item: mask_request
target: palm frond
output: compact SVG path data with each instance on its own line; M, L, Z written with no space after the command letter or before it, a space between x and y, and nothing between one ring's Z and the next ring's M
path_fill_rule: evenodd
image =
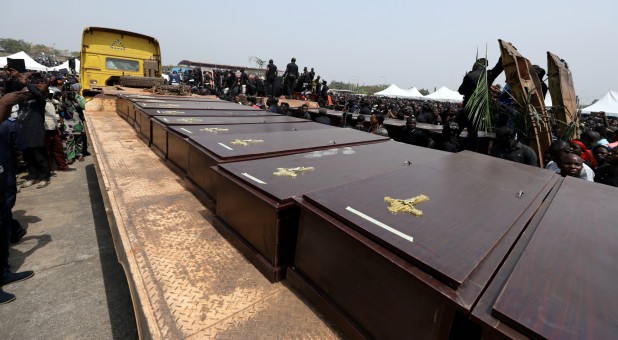
M487 76L487 67L484 65L475 89L473 93L468 100L465 109L468 113L468 117L478 131L483 131L488 132L493 126L493 107L491 99Z

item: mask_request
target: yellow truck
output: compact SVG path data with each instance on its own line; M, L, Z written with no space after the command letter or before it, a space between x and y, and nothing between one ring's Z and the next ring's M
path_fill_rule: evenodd
M160 44L156 38L136 33L116 29L96 27L86 27L83 32L81 56L80 79L82 94L89 97L102 92L103 87L119 85L131 87L151 87L158 84L163 84Z

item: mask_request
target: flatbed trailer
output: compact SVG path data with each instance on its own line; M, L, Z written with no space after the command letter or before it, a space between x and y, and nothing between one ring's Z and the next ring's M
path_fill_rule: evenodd
M115 112L115 96L108 96L88 102L86 113L89 137L96 157L96 168L119 260L124 269L131 292L140 338L144 339L207 338L307 338L332 339L341 337L341 333L284 283L271 283L238 251L221 236L213 226L217 222L213 214L183 186L182 182L138 136L133 128Z

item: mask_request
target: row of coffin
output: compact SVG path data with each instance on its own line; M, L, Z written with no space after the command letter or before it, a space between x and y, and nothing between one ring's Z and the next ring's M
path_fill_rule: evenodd
M221 220L216 226L271 282L287 278L350 336L377 338L501 338L505 337L564 338L610 338L618 334L618 294L610 286L618 276L618 267L614 263L618 250L618 215L614 202L617 189L571 178L561 178L553 172L469 152L453 154L398 143L383 137L279 115L213 99L206 99L119 95L116 110L186 182L191 189ZM424 194L430 199L415 206L408 199ZM417 209L422 211L421 218L408 213Z

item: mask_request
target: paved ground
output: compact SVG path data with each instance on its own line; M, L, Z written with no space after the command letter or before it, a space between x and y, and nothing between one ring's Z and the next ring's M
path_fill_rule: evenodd
M126 279L122 268L117 259L97 179L92 157L86 157L86 161L72 165L77 171L69 172L59 172L48 187L43 189L29 188L22 190L18 197L14 215L28 231L21 243L12 247L10 257L11 266L16 271L31 269L35 271L35 276L27 281L6 286L3 289L18 296L14 302L0 307L0 339L128 339L137 338L134 312Z

